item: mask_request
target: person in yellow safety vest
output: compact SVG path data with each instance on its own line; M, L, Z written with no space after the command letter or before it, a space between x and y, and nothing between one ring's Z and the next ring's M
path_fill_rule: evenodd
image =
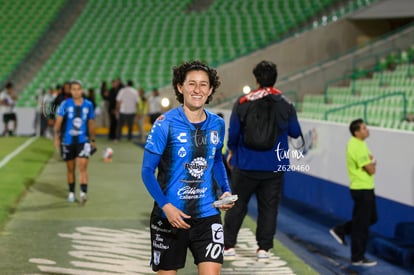
M138 91L140 99L138 103L137 110L137 123L139 134L138 133L138 138L139 142L145 142L146 135L145 124L145 120L147 116L148 112L148 102L146 97L145 96L145 92L143 88L141 86Z

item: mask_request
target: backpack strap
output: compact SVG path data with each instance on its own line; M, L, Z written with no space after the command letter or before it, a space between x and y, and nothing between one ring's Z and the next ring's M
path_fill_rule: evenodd
M278 108L283 108L281 109L280 109L278 114L280 119L287 120L289 120L292 111L294 110L293 103L282 94L272 94L268 96L276 102L277 102L281 103L283 100L283 104L278 104ZM304 139L303 134L301 131L300 136L300 137L302 141L301 145L297 147L292 144L292 145L295 149L299 149L304 148L305 144L305 140ZM287 118L282 118L283 114L287 114Z

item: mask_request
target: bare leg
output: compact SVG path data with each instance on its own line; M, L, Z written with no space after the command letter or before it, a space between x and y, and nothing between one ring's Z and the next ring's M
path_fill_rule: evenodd
M80 178L80 183L83 184L87 184L88 182L88 174L87 170L88 164L88 158L77 158L76 160L78 165L78 169Z
M75 183L75 164L76 166L75 160L68 160L67 162L66 160L67 172L67 182L70 183Z
M175 270L159 270L157 273L157 275L176 275L177 273L177 271Z
M198 275L219 275L221 270L221 264L213 262L203 262L198 264Z

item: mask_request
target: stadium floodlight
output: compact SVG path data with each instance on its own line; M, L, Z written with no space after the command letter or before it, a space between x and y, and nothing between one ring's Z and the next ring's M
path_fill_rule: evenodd
M244 94L248 94L251 90L250 86L247 85L243 87L243 92Z
M169 98L165 97L163 99L162 97L161 103L162 107L167 108L170 106L170 102Z

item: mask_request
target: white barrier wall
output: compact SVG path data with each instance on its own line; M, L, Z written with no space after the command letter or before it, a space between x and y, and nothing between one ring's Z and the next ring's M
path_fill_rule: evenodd
M378 196L410 206L414 208L414 132L404 131L367 126L371 134L366 141L369 148L374 156L377 160L377 171L375 177L375 191ZM348 187L349 183L346 167L346 146L348 141L351 136L348 125L323 121L300 119L300 121L306 144L303 158L298 159L294 158L290 158L291 163L293 168L295 164L299 164L299 169L306 168L299 172L316 177ZM216 113L220 112L224 114L227 129L229 124L230 110L211 109L213 110L209 110ZM295 140L292 144L299 141Z
M20 108L15 108L15 112L17 117L17 127L16 134L19 135L34 135L35 133L35 115L36 113L35 108L25 107L18 107ZM4 128L3 117L3 113L0 112L1 117L0 122L0 134L2 133Z
M377 160L377 172L375 178L376 194L384 198L398 202L410 206L414 206L414 132L401 131L397 130L372 127L368 125L370 132L370 136L366 141L372 153ZM345 155L345 151L346 145L350 137L350 133L347 125L328 122L301 119L300 122L305 139L306 144L304 157L299 159L291 158L291 163L303 165L309 167L308 171L299 171L325 180L348 186L349 182L346 170ZM35 118L35 108L16 108L18 122L17 135L33 135L35 132L34 124ZM230 110L221 110L213 109L209 111L223 113L227 129L229 124ZM3 130L3 122L1 118L0 123L0 129Z
M414 206L414 132L401 131L397 130L372 127L368 126L370 131L370 135L366 141L369 148L374 156L377 160L377 171L375 177L376 194L381 197L401 203L410 206ZM347 142L351 136L347 125L320 121L306 120L300 120L301 125L306 141L306 147L304 157L298 160L292 158L290 163L309 165L309 171L299 171L310 175L343 185L348 186L349 182L348 176L346 170L345 151Z

